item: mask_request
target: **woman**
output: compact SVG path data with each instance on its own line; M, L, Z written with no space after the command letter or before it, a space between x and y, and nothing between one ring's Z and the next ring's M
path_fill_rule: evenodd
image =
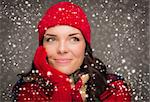
M131 98L129 91L122 77L112 74L107 74L105 65L97 58L93 57L92 52L90 45L90 26L88 22L87 18L84 12L78 5L68 2L59 2L48 9L47 11L41 20L38 25L39 37L39 46L36 51L33 62L32 68L30 72L26 74L20 74L20 79L15 86L13 92L15 101L22 102L80 102L86 101L89 102L130 102Z

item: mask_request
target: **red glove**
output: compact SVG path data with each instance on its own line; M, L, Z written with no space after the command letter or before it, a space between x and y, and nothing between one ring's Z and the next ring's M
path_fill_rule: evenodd
M58 81L59 78L59 81L64 81L65 78L65 80L69 77L67 75L58 71L48 64L47 59L46 61L47 54L45 48L43 46L39 46L36 51L34 58L34 64L37 70L39 70L39 74L47 80L49 79L54 81L53 82L57 81L56 82Z
M45 80L47 80L54 85L53 93L51 101L54 102L63 101L68 102L72 102L72 98L75 102L82 102L82 100L81 96L79 92L80 87L81 89L82 84L82 80L79 80L75 86L74 90L70 88L72 87L71 86L69 78L66 74L62 73L55 69L51 66L48 63L46 59L47 55L45 48L43 46L39 46L36 51L34 58L34 64L37 70L39 70L39 74L43 77L44 77Z

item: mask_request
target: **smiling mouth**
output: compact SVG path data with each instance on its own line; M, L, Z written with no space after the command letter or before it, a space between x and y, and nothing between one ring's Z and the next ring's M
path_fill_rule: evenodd
M55 62L58 64L64 64L62 65L67 64L71 62L71 59L55 59Z

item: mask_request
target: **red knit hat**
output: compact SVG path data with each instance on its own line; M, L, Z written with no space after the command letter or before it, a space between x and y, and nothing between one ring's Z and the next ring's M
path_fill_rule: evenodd
M58 25L68 25L76 28L80 30L82 33L84 37L90 46L90 38L91 40L90 34L91 32L87 17L81 7L72 3L68 2L60 2L56 4L49 8L41 20L38 25L39 39L39 45L42 45L42 41L45 31L50 27L52 27Z

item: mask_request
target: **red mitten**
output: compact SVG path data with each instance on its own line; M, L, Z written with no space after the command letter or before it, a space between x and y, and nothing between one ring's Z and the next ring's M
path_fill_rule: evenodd
M42 74L40 75L46 79L48 78L49 79L55 82L56 80L56 82L59 81L64 81L64 79L67 80L65 79L69 77L65 74L60 72L54 68L50 65L48 63L46 59L47 55L45 48L43 46L39 46L36 51L34 58L34 64L37 70L39 70L39 74Z
M75 102L82 102L82 99L79 91L82 85L82 81L80 79L75 86L74 90L71 89L71 85L68 75L65 74L60 72L48 64L47 59L46 61L47 54L45 48L43 46L39 46L36 51L34 58L34 64L37 70L39 70L39 74L43 77L44 77L45 80L50 80L48 81L54 85L53 94L51 98L51 102L58 102L62 101L67 102L72 102L72 98Z
M46 60L47 53L46 52L44 47L43 46L39 46L36 51L34 58L34 64L36 68L36 69L40 71L40 75L41 74L45 76L45 73L47 76L47 72L50 70L50 66L48 66L48 64Z

